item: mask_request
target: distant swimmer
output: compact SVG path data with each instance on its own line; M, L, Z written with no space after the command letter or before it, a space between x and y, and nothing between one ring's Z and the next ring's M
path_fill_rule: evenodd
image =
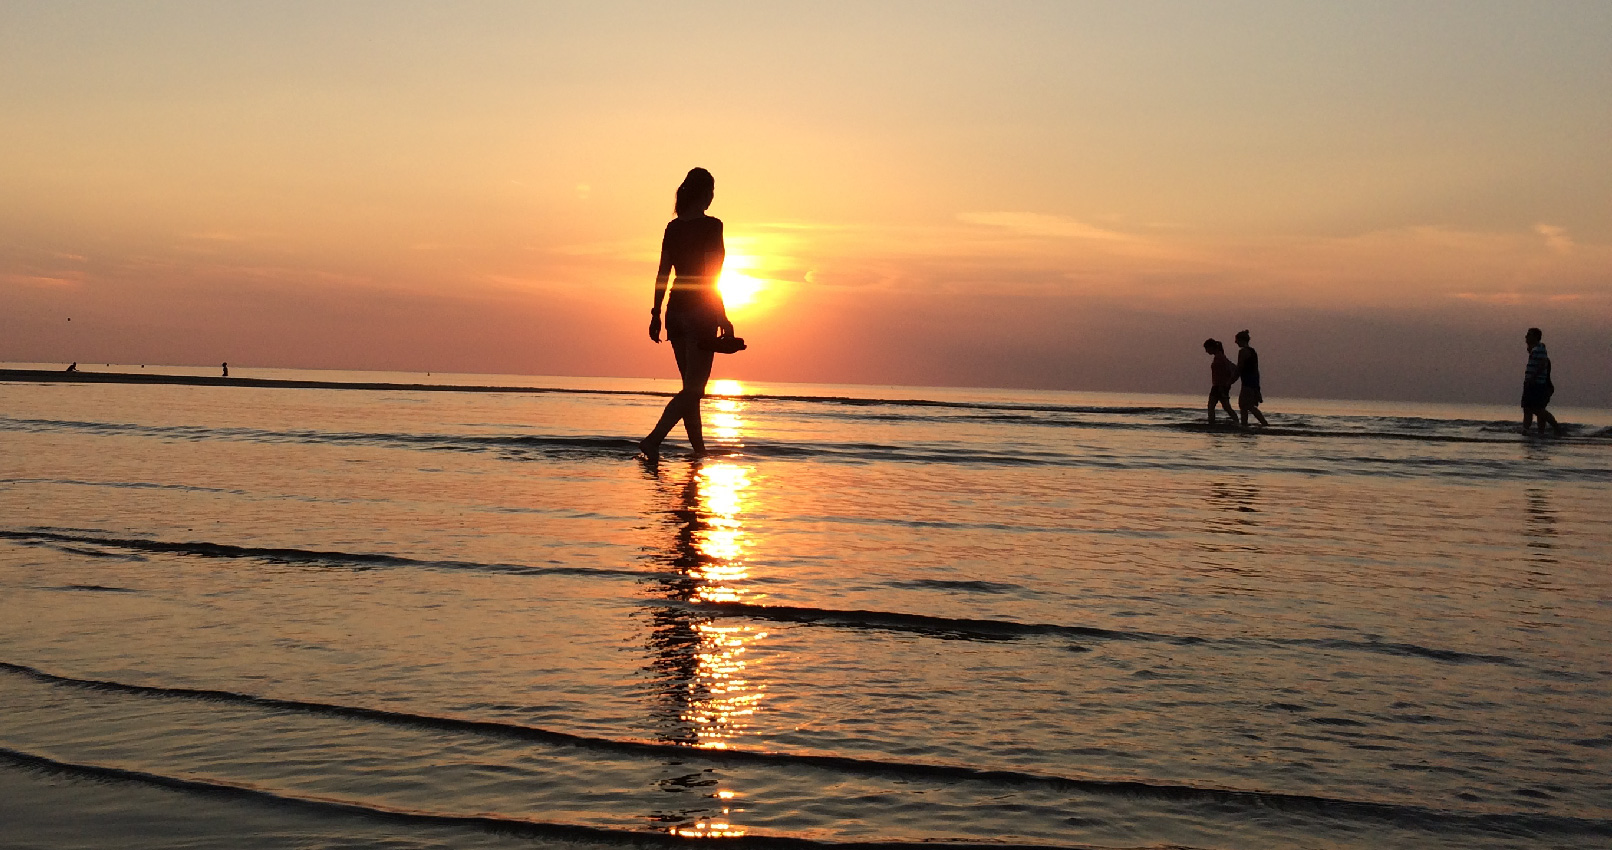
M1554 387L1551 377L1551 364L1546 347L1542 340L1542 331L1538 327L1528 329L1524 339L1529 352L1525 373L1521 404L1523 411L1522 432L1526 434L1534 418L1538 417L1538 431L1543 434L1546 424L1550 425L1556 435L1560 437L1563 429L1554 416L1546 409L1554 392Z
M1238 332L1234 338L1240 349L1236 367L1241 386L1238 405L1241 413L1241 425L1247 427L1250 413L1254 416L1261 426L1269 426L1259 407L1263 400L1261 391L1259 365L1257 352L1249 344L1251 338L1247 329Z
M1207 416L1209 424L1214 425L1216 421L1216 404L1223 406L1229 419L1235 423L1236 418L1229 401L1229 391L1236 374L1236 365L1225 356L1223 344L1217 340L1211 338L1204 341L1204 351L1212 356L1211 369L1212 386L1208 398Z
M64 372L78 372L78 367L76 361L67 366Z
M716 285L726 256L722 221L705 213L714 199L714 178L704 167L691 169L675 193L675 217L665 228L656 281L648 336L659 344L662 327L662 299L665 295L665 328L682 380L682 390L669 400L653 430L638 444L645 457L657 460L661 444L672 428L681 420L695 454L705 453L700 407L713 366L713 343L733 339L733 327L726 314L723 299ZM675 271L669 295L667 282Z
M223 362L221 365L222 373L222 377L226 378L229 377L229 368L227 362Z

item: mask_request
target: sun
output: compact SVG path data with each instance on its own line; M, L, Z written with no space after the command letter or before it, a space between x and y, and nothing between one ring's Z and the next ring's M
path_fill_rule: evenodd
M719 280L718 287L727 310L744 309L753 302L764 287L763 281L742 273L737 273L725 270Z
M760 264L759 259L753 256L738 254L729 254L726 259L717 286L728 311L741 310L754 303L767 287L766 281L751 274Z

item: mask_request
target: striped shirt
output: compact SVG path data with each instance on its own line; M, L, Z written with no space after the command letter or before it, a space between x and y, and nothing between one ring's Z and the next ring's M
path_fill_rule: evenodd
M1550 383L1550 362L1545 344L1541 342L1531 347L1525 373L1525 385L1533 384L1542 385Z

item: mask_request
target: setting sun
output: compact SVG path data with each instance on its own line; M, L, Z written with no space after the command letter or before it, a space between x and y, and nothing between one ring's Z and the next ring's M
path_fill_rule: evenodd
M726 259L723 270L718 281L718 287L726 307L730 311L741 310L752 305L767 287L766 281L751 274L759 264L759 259L753 256L730 254Z

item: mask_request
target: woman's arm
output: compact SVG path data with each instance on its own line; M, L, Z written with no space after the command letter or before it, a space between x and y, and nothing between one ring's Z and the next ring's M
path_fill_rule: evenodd
M661 319L661 305L668 286L672 263L669 247L671 236L671 225L669 224L664 235L656 278L649 331L650 338L656 343L660 343Z

